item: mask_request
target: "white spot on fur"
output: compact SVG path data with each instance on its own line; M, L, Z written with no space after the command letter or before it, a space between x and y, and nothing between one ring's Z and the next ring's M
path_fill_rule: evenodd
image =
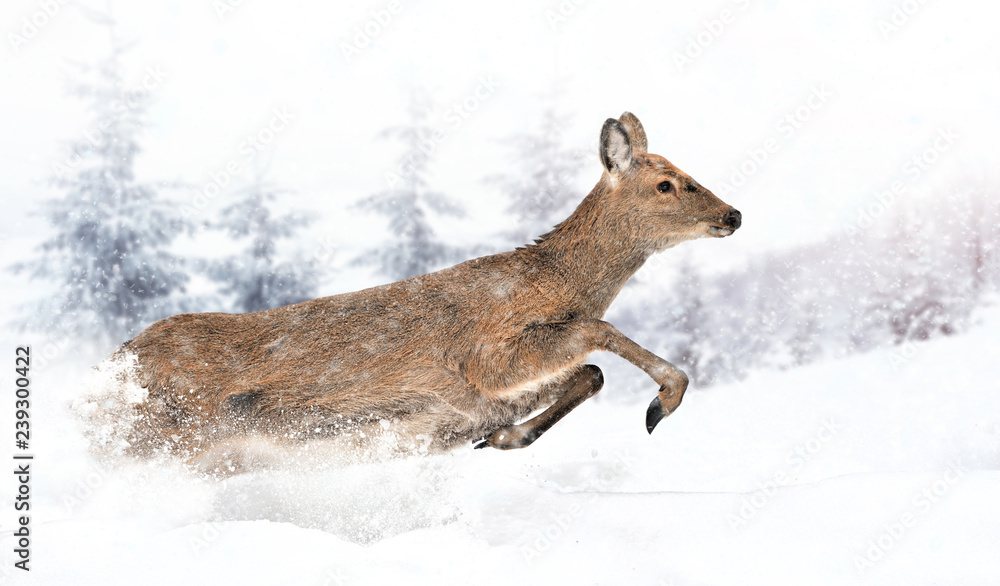
M494 396L498 398L510 400L522 395L532 393L538 393L541 388L546 385L551 383L558 382L565 379L567 374L573 371L578 365L572 365L561 370L527 382L523 385L497 392Z

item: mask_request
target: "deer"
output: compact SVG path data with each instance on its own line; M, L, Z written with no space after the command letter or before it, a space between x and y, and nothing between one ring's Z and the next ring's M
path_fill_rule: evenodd
M644 416L647 433L678 408L690 382L684 371L625 336L603 316L631 276L653 255L692 239L730 237L741 225L741 213L664 158L648 152L645 129L634 114L627 112L604 122L599 139L599 157L603 170L599 181L570 216L530 244L502 253L473 259L439 271L371 288L246 314L202 313L179 314L157 321L117 349L111 358L131 357L134 367L127 376L142 389L129 437L132 451L164 450L196 456L245 436L263 436L296 441L351 433L364 438L390 431L403 447L419 436L436 452L464 444L506 450L527 447L604 386L602 370L585 359L596 350L617 354L646 373L659 387Z

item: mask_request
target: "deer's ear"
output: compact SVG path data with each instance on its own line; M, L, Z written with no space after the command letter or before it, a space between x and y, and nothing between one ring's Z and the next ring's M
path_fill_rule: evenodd
M630 169L633 163L632 145L625 127L618 119L609 118L603 125L600 140L600 156L604 166L611 175L621 174Z
M648 151L648 146L646 134L642 125L638 118L630 112L624 112L619 119L623 126L624 126L631 141L633 150L639 153L644 153Z

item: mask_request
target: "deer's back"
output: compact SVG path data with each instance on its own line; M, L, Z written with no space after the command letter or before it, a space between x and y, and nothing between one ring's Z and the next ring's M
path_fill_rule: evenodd
M479 373L490 365L491 355L517 339L527 326L550 319L562 305L550 296L552 276L526 258L524 250L472 260L438 272L387 285L250 314L182 314L158 321L125 345L139 356L140 384L147 389L161 427L181 427L192 419L246 417L270 419L301 418L306 413L376 419L420 410L430 404L442 403L473 416L487 407Z

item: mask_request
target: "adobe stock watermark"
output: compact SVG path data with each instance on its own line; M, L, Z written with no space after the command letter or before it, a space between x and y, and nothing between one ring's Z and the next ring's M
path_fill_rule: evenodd
M8 41L14 54L19 54L22 48L39 35L42 30L47 27L69 2L69 0L39 0L37 9L29 15L22 18L18 28L12 32L8 32Z
M853 560L856 568L860 574L864 574L877 563L884 559L887 554L941 502L948 496L966 473L959 463L952 463L939 479L924 487L912 496L907 507L893 519L883 524L876 534L868 540L864 547L864 552L855 555Z
M39 351L35 351L35 345L33 345L33 367L37 372L42 372L60 356L68 348L72 345L74 340L79 339L79 325L73 324L64 331L58 334L53 335L47 338Z
M889 40L890 36L901 30L930 0L905 0L902 2L894 5L887 18L878 19L876 23L883 40Z
M350 582L351 576L345 572L342 568L338 566L327 570L324 575L320 586L347 586Z
M586 507L575 501L571 506L564 510L550 513L548 523L533 533L520 548L520 553L525 561L531 563L538 559L554 545L583 513ZM615 452L615 459L610 471L603 472L597 479L597 491L591 492L587 500L588 504L597 500L601 491L605 491L613 487L618 479L632 467L637 459L627 452Z
M736 6L735 10L729 7L722 8L714 18L702 21L701 30L694 34L688 36L683 51L673 51L672 58L678 73L683 73L685 69L691 65L711 47L737 19L741 12L745 11L751 5L751 0L732 0L731 4Z
M248 135L236 147L237 155L213 172L209 173L209 181L196 190L190 204L181 208L182 216L187 219L199 214L207 208L211 201L218 197L229 184L246 169L248 164L272 144L279 134L286 130L294 120L295 114L286 106L272 108L271 116L263 126Z
M145 67L143 77L138 84L125 91L121 92L120 97L110 104L111 113L98 120L94 126L83 131L83 139L75 141L69 155L62 163L53 163L52 172L58 178L63 178L66 174L80 165L88 151L97 149L103 144L112 128L120 118L136 108L142 106L150 97L152 92L161 86L170 76L159 64Z
M556 32L562 32L564 26L570 19L576 15L578 8L587 0L560 0L556 6L544 9L544 15L549 25L550 29Z
M919 346L912 340L908 339L899 345L898 349L888 353L887 359L893 370L898 371L904 365L910 362L919 354L920 350Z
M834 95L823 82L810 86L808 96L801 104L786 112L774 125L774 133L759 144L746 150L747 156L740 162L730 168L728 181L721 181L721 187L715 192L722 198L745 186L749 179L760 171L780 148L782 144L793 138L816 113L823 109Z
M446 125L438 125L430 129L417 145L402 157L394 170L383 175L388 186L392 189L409 179L420 165L434 153L439 146L445 142L450 134L457 130L501 87L491 74L480 76L479 83L465 97L452 103L443 113L443 118Z
M85 504L103 485L107 477L107 473L103 468L97 467L92 471L80 478L76 479L73 489L63 495L62 502L68 514L72 515L77 509Z
M771 502L779 488L790 485L794 482L795 476L804 469L807 463L823 451L824 447L844 429L832 419L826 419L813 437L793 449L786 457L787 468L779 470L766 480L757 482L758 489L744 496L738 511L728 514L726 519L731 528L735 532L747 526L752 519Z
M901 174L911 185L916 183L934 166L944 153L951 149L961 137L955 130L953 126L942 127L919 153L906 161L901 169ZM854 236L874 225L876 219L886 213L895 200L903 195L907 188L907 182L902 179L896 178L891 181L887 189L874 194L868 203L859 207L857 219L847 228L848 235Z
M212 0L212 7L218 19L221 21L225 20L228 16L244 5L245 0Z
M188 543L196 557L203 555L211 546L217 542L224 532L225 526L217 522L202 523L196 531L194 536L188 536Z
M402 11L404 7L401 0L390 0L384 8L370 11L368 20L354 27L353 35L349 39L340 41L340 48L343 55L348 62L368 48L391 24Z
M68 515L73 515L79 508L83 506L98 493L107 481L110 475L109 471L96 464L91 471L77 478L73 483L73 487L62 495L61 501ZM143 487L149 482L148 472L144 471L133 477L133 481L136 486Z
M312 261L320 264L327 263L331 263L334 259L339 251L337 243L331 236L327 235L320 239L318 244L314 249L310 257Z

